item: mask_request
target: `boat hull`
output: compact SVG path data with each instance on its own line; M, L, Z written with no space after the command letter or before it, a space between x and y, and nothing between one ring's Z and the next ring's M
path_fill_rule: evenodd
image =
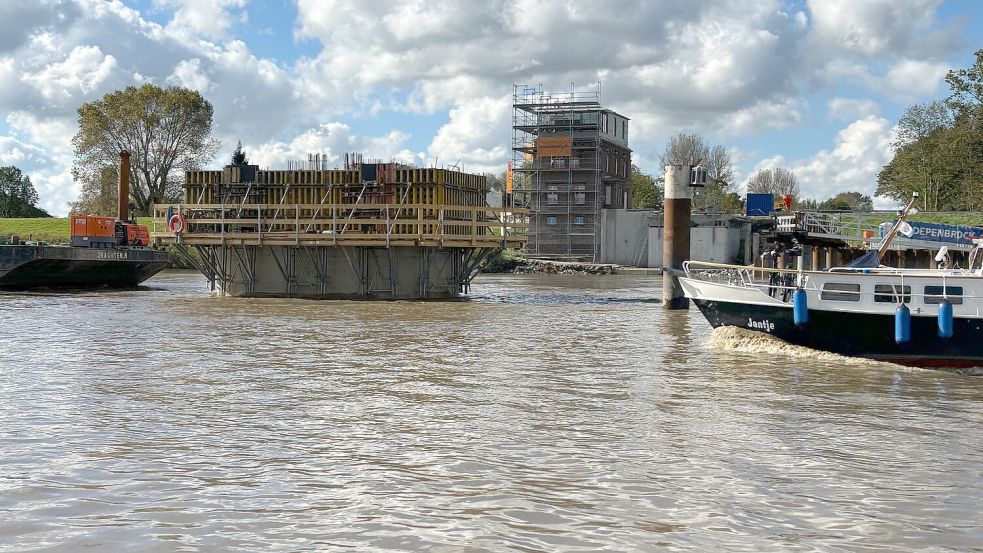
M79 248L60 246L0 246L0 289L23 290L60 288L64 289L101 287L120 288L134 287L167 267L170 259L166 253L152 250Z
M705 299L692 299L713 327L733 326L769 334L793 344L843 355L875 359L904 365L935 368L948 367L956 368L983 367L983 319L958 318L954 320L954 335L950 338L939 338L936 317L924 316L912 317L912 339L909 343L897 344L894 338L894 319L893 315L810 310L808 323L801 326L794 325L792 306L739 303Z

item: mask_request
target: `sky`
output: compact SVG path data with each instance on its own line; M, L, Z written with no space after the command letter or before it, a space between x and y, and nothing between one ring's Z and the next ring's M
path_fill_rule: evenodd
M669 136L692 131L730 150L740 185L758 169L782 166L794 170L804 196L822 199L850 189L873 195L878 171L891 159L894 125L907 106L947 96L946 71L969 66L983 43L983 2L928 0L491 0L479 1L415 0L0 0L0 165L15 165L31 176L45 210L63 216L80 190L71 175L78 106L115 90L148 82L197 89L214 105L213 134L223 145L211 167L222 167L240 140L251 162L275 169L319 151L338 164L346 152L428 166L456 164L468 172L502 172L510 155L513 84L542 85L546 91L593 90L600 82L602 104L631 118L628 137L634 163L647 173L662 174L658 158ZM889 208L894 202L878 198L876 205Z

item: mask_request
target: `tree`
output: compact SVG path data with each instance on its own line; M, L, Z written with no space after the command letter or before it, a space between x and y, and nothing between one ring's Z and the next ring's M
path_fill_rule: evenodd
M920 208L927 210L967 210L983 208L983 50L978 50L971 68L950 70L945 78L952 92L945 102L934 102L909 106L898 122L898 139L893 143L894 157L878 175L876 194L890 197L900 202L906 202L914 191L920 193Z
M898 129L896 138L891 146L896 150L925 138L939 130L951 127L954 121L952 112L944 102L936 100L925 104L917 104L907 107L898 122Z
M791 195L796 198L799 194L799 188L794 173L790 170L782 168L775 168L773 169L761 169L750 178L747 184L747 189L748 193L772 193L778 195Z
M734 191L734 171L729 153L723 146L715 145L707 153L701 164L707 171L707 185L699 191L694 199L698 209L731 213L741 212L743 208L743 203Z
M945 80L950 87L951 93L947 100L947 104L955 111L960 114L974 113L978 116L983 102L983 49L976 51L973 65L969 68L952 70L948 71Z
M660 156L660 162L662 166L675 165L692 165L701 160L708 158L710 153L710 149L703 138L698 134L679 133L668 140L665 149Z
M743 203L734 191L734 171L729 152L721 145L709 146L701 135L693 133L680 133L668 139L665 149L660 156L661 165L693 165L699 162L707 171L707 185L701 190L697 190L694 200L694 209L701 210L739 212L743 209Z
M239 167L243 166L248 165L248 161L245 153L242 148L242 144L241 141L238 141L237 146L235 150L232 155L231 161L231 165Z
M118 165L101 166L97 173L85 175L80 194L76 201L69 204L70 213L74 215L86 215L113 216L117 215L118 203Z
M652 175L643 173L636 165L632 164L629 177L629 185L632 191L632 207L639 209L649 208L657 210L662 208L663 202L663 189Z
M873 202L871 197L855 191L839 193L818 205L819 209L827 211L845 211L868 212L873 210Z
M83 194L100 195L104 168L118 163L119 151L129 151L131 155L130 198L136 214L149 214L153 204L175 201L181 196L181 173L186 170L195 170L212 159L218 148L218 142L210 138L213 113L212 105L196 91L178 87L162 88L146 83L139 88L132 87L106 94L102 99L83 104L78 108L79 130L73 139L75 149L74 178L83 184Z
M30 217L50 217L49 214L37 207L38 195L29 177L18 168L13 166L0 167L0 216L5 218Z

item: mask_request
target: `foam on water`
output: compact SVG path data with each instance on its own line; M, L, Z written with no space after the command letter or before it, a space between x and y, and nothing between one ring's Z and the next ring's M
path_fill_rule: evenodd
M708 348L725 351L756 354L765 353L770 355L797 358L805 358L816 361L841 364L877 367L893 370L923 370L870 359L855 357L850 357L797 345L785 341L772 335L739 327L723 326L714 329L706 343Z

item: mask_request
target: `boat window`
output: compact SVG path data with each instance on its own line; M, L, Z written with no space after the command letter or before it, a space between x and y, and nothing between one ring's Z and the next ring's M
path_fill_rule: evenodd
M943 286L926 286L924 290L925 295L924 300L924 304L940 304L943 297ZM945 286L945 294L952 305L963 304L963 288L956 286Z
M911 287L906 285L902 289L902 285L897 285L877 284L874 290L874 301L880 303L911 303Z
M821 296L821 300L840 301L849 301L856 302L860 301L860 285L849 283L825 283L822 289Z

